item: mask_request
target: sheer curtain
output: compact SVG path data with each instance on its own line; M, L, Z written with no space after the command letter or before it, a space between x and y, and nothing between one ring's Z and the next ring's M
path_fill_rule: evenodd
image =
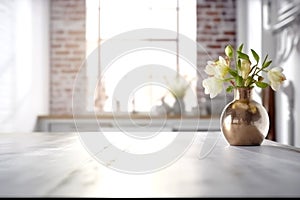
M29 0L1 0L0 3L0 85L0 132L25 131L33 131L37 116L43 114L47 114L48 110L48 72L49 68L48 53L48 33L49 1Z

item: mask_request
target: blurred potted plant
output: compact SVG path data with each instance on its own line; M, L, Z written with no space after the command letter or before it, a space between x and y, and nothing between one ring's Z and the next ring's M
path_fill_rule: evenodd
M191 84L191 83L194 79L189 80L191 81L186 81L186 78L181 76L177 74L174 79L173 79L170 81L167 80L167 85L169 90L173 97L175 101L172 108L173 108L173 113L176 115L181 115L185 113L185 106L184 99L185 95Z

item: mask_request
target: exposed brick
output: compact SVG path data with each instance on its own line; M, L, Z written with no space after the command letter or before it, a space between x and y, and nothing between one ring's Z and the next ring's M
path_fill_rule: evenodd
M221 20L221 18L213 18L212 20L215 22L220 22Z
M206 29L212 29L212 26L210 25L205 25L204 28L204 29L208 30Z
M230 40L230 38L220 38L216 39L216 42L220 43L225 42L229 42Z
M199 5L198 3L197 7L197 11L201 9L207 8L211 8L211 5L209 4L201 4Z
M50 76L50 114L71 114L72 109L71 105L74 80L83 60L85 57L85 0L51 0L50 3L51 6L50 11L50 31L51 35L50 42L51 49L50 60L51 65ZM81 87L85 88L84 81Z
M69 51L54 51L54 54L57 55L68 55L69 53Z
M77 51L79 50L75 50L71 52L75 55L84 55L85 52L81 50Z
M234 31L224 31L224 35L231 35L235 36L236 34L236 32Z
M52 43L51 46L52 49L57 48L61 48L61 46L63 45L59 44Z
M208 11L207 10L206 15L211 16L220 16L219 12L213 11Z
M200 74L198 74L197 89L197 95L199 104L201 99L210 97L204 94L204 90L202 86L202 80L208 76L204 72L204 70L208 60L214 60L218 59L218 56L225 56L224 49L226 45L231 44L235 49L236 43L236 22L235 18L236 12L236 0L197 0L197 42L206 50L198 50L197 56L197 63L198 69L197 69Z
M220 49L221 47L221 45L207 45L207 48L214 49Z
M73 43L71 44L67 43L63 46L66 46L64 47L70 49L74 48L78 48L79 46L79 44ZM83 52L81 51L80 51L81 53Z
M216 8L225 8L224 4L218 4L217 3Z
M63 42L69 39L66 37L57 37L54 35L52 36L53 42L54 43L56 43L57 42L61 44L61 42Z
M83 30L69 30L68 33L70 35L85 35L85 31Z
M212 38L208 38L200 37L202 38L198 38L197 40L198 44L200 41L200 43L205 42L211 42L212 40Z
M235 22L236 21L235 18L228 18L223 20L226 22Z

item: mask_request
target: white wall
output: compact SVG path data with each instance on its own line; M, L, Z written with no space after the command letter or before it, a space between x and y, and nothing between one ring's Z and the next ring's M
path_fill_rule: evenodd
M4 17L0 19L1 32L8 34L0 34L0 40L6 43L0 47L1 54L8 57L7 61L0 58L0 70L4 71L0 76L2 88L0 87L1 98L0 99L0 104L4 104L0 109L0 132L14 132L16 131L29 132L34 129L36 121L38 115L47 114L49 102L48 100L49 86L48 76L49 72L49 0L18 0L14 1L8 0L0 0L0 14Z
M300 98L299 79L300 69L298 65L300 58L300 53L299 49L294 48L291 53L288 59L280 64L284 68L284 72L288 81L292 84L294 91L293 93L289 93L287 87L287 83L282 87L281 91L276 94L276 104L277 112L276 118L277 140L282 143L296 146L300 148L300 136L299 132L300 128L300 106L298 102Z
M272 30L278 16L277 15L278 10L282 7L279 3L284 4L283 0L271 1L272 6L268 8L268 0L248 0L246 1L237 1L237 31L238 35L237 40L237 44L245 43L245 49L253 48L259 52L263 57L267 53L273 62L272 67L279 66L284 67L284 73L286 76L287 80L280 91L275 92L276 98L275 97L276 109L276 141L285 144L300 146L300 136L299 132L300 128L300 104L297 104L300 98L300 93L298 77L300 73L300 69L298 65L300 58L300 39L299 35L300 31L300 26L299 22L294 25L293 29L288 30L290 34L282 35L284 32L274 33ZM293 85L295 90L294 96L283 91L286 86L289 80ZM283 46L287 53L291 49L292 49L286 60L280 59L280 42L282 42L281 46ZM294 37L298 37L299 41L294 47L291 47L291 42ZM292 108L290 104L294 102L294 106ZM287 0L286 3L290 3Z
M276 140L281 143L300 147L300 133L299 135L300 127L300 105L296 102L299 102L300 96L299 82L298 78L300 73L300 69L298 65L300 58L300 21L294 21L281 28L279 28L278 24L289 22L291 18L289 18L279 23L279 19L284 19L284 16L279 17L282 9L286 9L291 6L294 12L298 9L295 9L300 6L300 2L297 0L289 0L291 1L283 0L269 1L269 5L267 0L263 0L265 13L264 18L263 45L263 51L268 51L273 61L273 66L279 66L283 68L287 79L279 91L275 92L276 114ZM295 14L294 16L298 16L300 9ZM288 87L289 83L293 88ZM285 17L290 16L285 13ZM290 14L293 12L284 12ZM293 5L289 4L291 3L296 3ZM294 89L294 92L290 91Z
M244 44L244 51L251 54L249 49L254 49L259 55L261 57L265 56L265 52L262 45L262 35L263 37L262 30L262 0L237 0L237 12L236 16L237 24L237 45ZM254 99L258 102L262 103L261 95L261 91L259 88L255 88Z
M237 43L238 45L242 43L244 44L244 50L249 53L250 53L250 49L254 49L258 54L261 54L262 46L262 4L261 0L244 0L242 1L237 1L237 14L236 18L237 22Z

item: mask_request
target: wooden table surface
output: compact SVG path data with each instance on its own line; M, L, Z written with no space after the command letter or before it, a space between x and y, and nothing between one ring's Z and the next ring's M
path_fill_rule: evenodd
M0 197L111 197L300 197L300 149L265 140L261 146L228 146L220 132L198 132L193 143L181 158L171 165L153 173L139 174L131 174L115 171L98 162L85 149L77 133L0 133ZM216 145L210 151L202 152L210 145L216 141ZM174 131L160 134L176 134ZM188 131L186 134L195 134ZM119 133L109 133L113 135Z

